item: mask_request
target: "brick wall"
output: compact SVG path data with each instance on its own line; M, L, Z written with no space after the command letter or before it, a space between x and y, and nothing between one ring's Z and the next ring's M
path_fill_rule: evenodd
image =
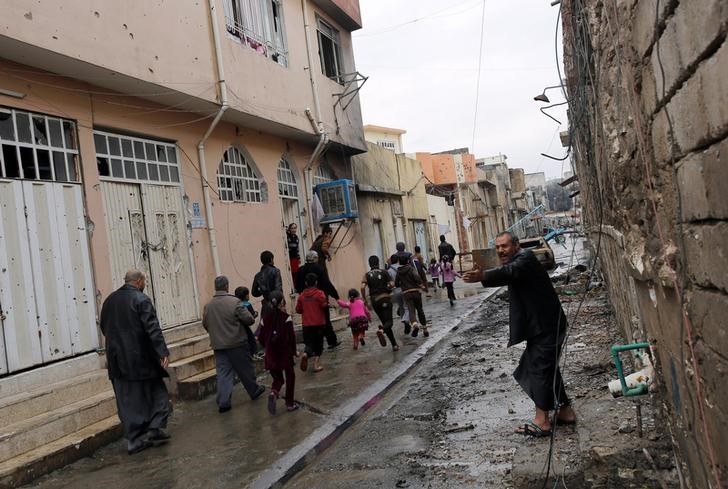
M728 368L728 102L728 3L724 0L605 0L601 2L566 0L561 5L574 163L581 183L585 219L594 243L598 243L601 262L617 317L628 338L654 343L659 379L655 398L670 418L669 428L684 473L691 488L728 487L728 391L725 387Z

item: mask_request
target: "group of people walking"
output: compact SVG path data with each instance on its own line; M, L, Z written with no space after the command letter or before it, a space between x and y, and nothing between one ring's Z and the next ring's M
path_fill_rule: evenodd
M422 293L428 294L428 271L435 288L447 288L451 306L454 300L453 283L458 275L451 266L455 251L441 236L440 261L432 259L428 268L418 246L411 254L403 243L397 243L396 252L387 259L382 269L379 256L371 256L368 260L370 268L362 277L359 289L351 288L343 300L329 278L326 263L330 258L331 230L327 226L306 255L304 264L300 264L295 224L288 227L289 256L297 295L294 310L301 315L304 350L298 351L294 326L283 291L281 272L275 265L273 252L265 250L260 255L261 269L256 273L250 288L239 286L231 295L229 278L220 275L214 279L214 295L204 308L202 324L208 333L215 358L217 387L216 401L219 413L230 412L235 375L239 378L244 389L252 400L260 398L266 389L257 382L252 357L259 349L263 349L264 365L272 377L267 406L270 414L276 414L279 397L283 396L287 412L300 408L294 399L296 359L302 371L320 372L325 369L321 364L325 340L331 350L341 344L331 324L331 299L348 312L353 350L365 345L373 310L380 322L376 332L378 342L396 352L400 349L393 328L395 313L404 326L404 335L429 337L428 321L423 308ZM151 300L143 292L147 279L141 271L133 269L126 274L125 285L107 298L101 311L101 329L106 337L109 375L116 394L118 412L124 428L128 452L132 454L169 440L170 436L165 430L171 407L163 378L168 376L169 353ZM260 315L249 300L251 295L260 299Z

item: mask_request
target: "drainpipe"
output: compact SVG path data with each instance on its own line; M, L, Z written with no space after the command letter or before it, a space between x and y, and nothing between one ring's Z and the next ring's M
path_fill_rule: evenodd
M205 157L205 144L207 140L220 121L225 111L229 108L228 99L220 41L219 29L216 14L215 0L208 0L213 38L219 88L220 106L218 111L207 130L199 142L197 148L203 194L210 244L212 258L216 276L222 275L217 246L216 231L214 223L214 219Z
M304 181L306 201L308 208L308 217L312 235L312 239L315 239L315 233L312 208L312 184L311 171L313 166L317 163L318 159L325 150L329 138L323 126L318 90L315 76L313 70L312 53L311 42L309 32L309 13L307 4L308 0L301 0L303 17L306 49L309 76L314 104L315 120L309 108L305 112L310 122L315 133L319 136L319 140L304 170Z
M312 181L311 172L313 166L324 151L329 141L327 133L320 128L315 122L310 110L307 108L305 112L310 121L315 133L319 136L319 141L304 169L304 182L306 201L308 208L308 218L313 240L315 237L316 230L314 224L312 208Z

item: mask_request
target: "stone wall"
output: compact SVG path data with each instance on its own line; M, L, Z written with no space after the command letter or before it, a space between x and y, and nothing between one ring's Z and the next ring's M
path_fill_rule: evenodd
M728 197L728 99L728 3L724 0L564 0L561 7L573 156L582 191L585 221L598 252L617 317L628 338L652 342L659 373L655 398L669 416L671 433L682 470L691 488L726 487L728 448L728 391L723 388L728 367Z

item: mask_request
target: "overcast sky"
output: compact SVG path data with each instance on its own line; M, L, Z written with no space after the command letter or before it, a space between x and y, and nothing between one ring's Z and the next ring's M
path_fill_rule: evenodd
M549 109L549 113L562 122L561 126L539 112L539 105L548 105L533 100L545 87L559 83L554 50L554 38L558 7L550 7L550 0L485 0L484 38L477 122L474 146L473 133L483 0L360 0L364 28L353 33L357 70L370 78L360 91L364 123L405 129L404 150L434 152L468 146L477 157L505 154L510 168L525 168L527 173L545 171L548 179L561 177L562 163L541 157L542 151L557 156L564 155L557 132L567 129L565 106ZM552 103L564 101L558 88L546 92ZM567 161L563 170L570 170ZM559 57L561 52L559 31Z

